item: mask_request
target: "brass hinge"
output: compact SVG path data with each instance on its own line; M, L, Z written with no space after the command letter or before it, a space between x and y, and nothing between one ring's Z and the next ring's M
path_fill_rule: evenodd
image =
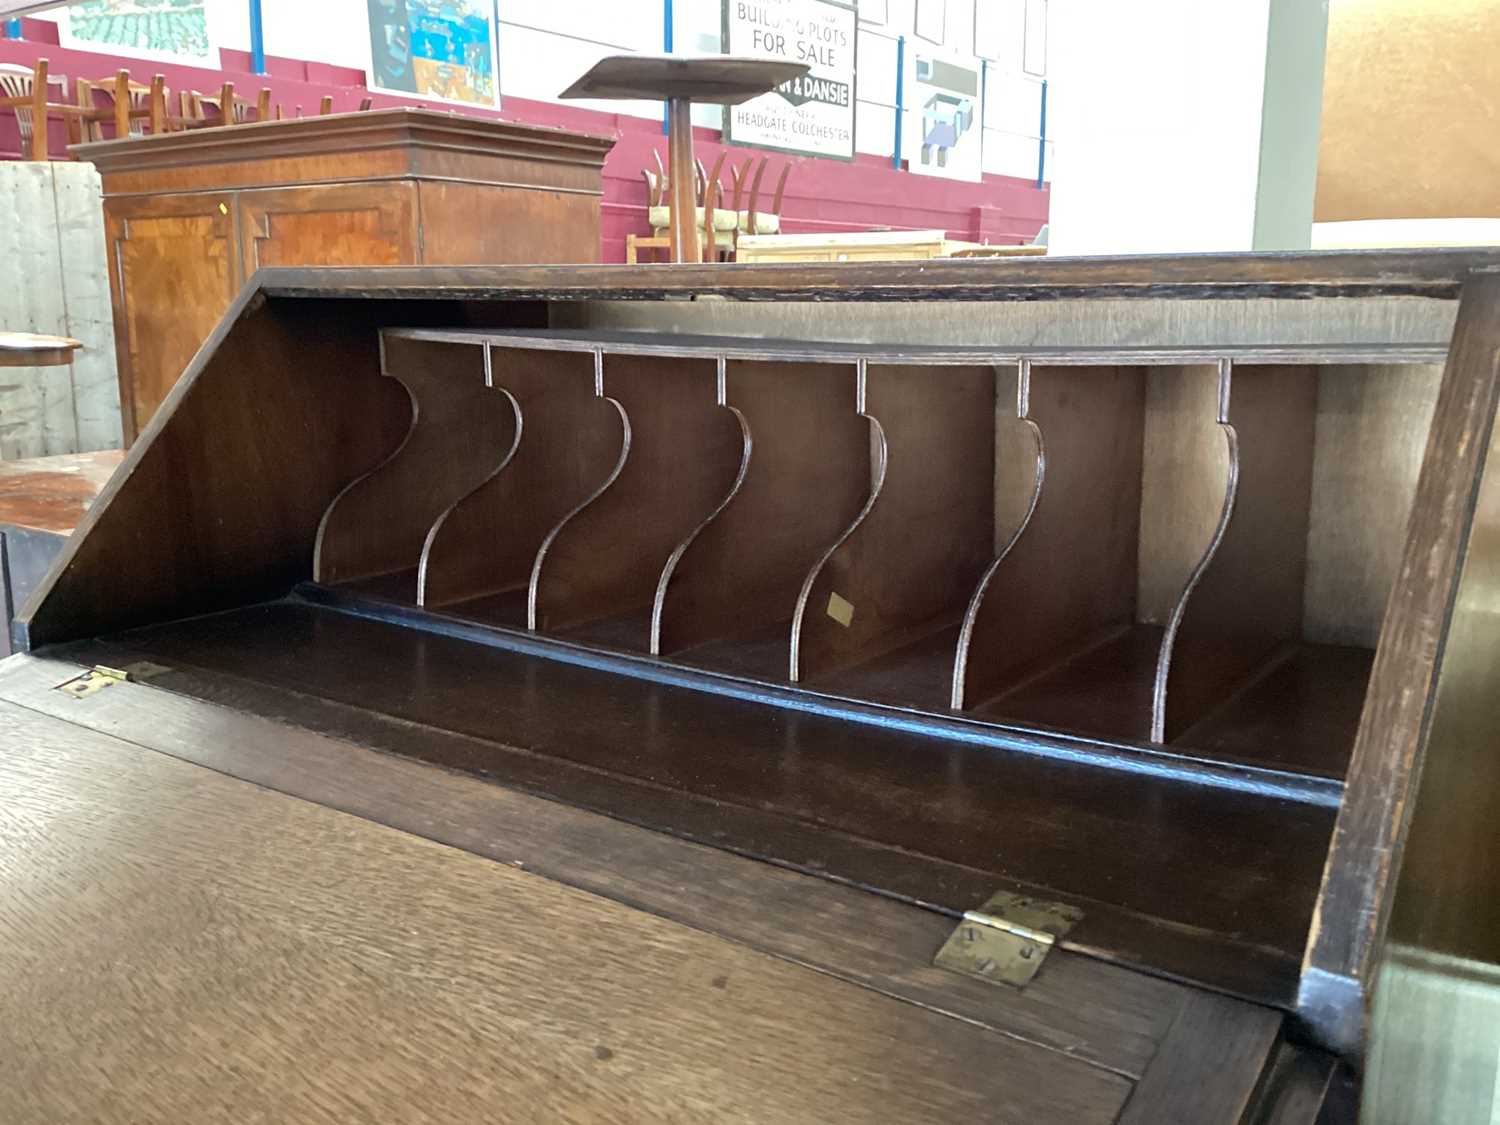
M148 679L170 669L164 666L144 661L128 665L123 670L104 666L97 666L60 685L56 689L79 699L87 698L114 684Z
M95 667L60 685L57 689L76 698L86 698L114 684L127 681L131 678L127 671L102 666Z
M1076 907L998 891L978 910L968 911L934 958L934 965L994 983L1024 986L1032 980L1057 939L1065 935L1083 916Z

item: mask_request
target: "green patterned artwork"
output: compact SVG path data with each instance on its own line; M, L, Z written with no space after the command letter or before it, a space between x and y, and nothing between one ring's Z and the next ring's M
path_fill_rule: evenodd
M68 32L73 45L83 47L112 48L123 52L202 59L210 59L210 43L206 0L85 0L68 9Z

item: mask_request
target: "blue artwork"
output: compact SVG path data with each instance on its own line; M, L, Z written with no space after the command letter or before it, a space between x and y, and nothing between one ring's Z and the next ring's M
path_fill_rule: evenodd
M493 29L490 4L484 0L368 0L372 65L372 84L379 88L483 105L495 105L496 85Z

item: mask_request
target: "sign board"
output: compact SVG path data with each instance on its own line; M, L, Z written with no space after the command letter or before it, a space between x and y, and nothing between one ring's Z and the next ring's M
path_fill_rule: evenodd
M86 0L70 6L59 23L59 45L73 49L102 51L167 61L192 62L217 68L219 60L215 38L212 33L207 0Z
M978 59L931 55L915 51L909 53L910 64L905 99L907 118L903 131L909 172L976 182L982 180L982 85L981 64Z
M740 106L726 107L724 132L726 142L795 153L852 160L854 156L856 45L856 12L852 5L834 0L724 0L724 52L733 55L766 57L810 64L810 72Z
M496 80L496 47L493 0L367 0L368 8L371 64L369 70L371 87L390 93L418 96L429 99L490 107L498 105L498 86Z

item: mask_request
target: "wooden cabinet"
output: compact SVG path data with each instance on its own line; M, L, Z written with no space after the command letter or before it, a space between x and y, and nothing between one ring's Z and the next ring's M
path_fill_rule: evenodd
M244 194L241 203L240 249L247 274L267 266L368 264L389 265L411 264L417 260L416 185L405 182L371 185L342 185L279 189Z
M1493 967L1500 647L1493 609L1500 582L1500 252L1470 251L847 265L271 270L189 367L190 392L176 396L18 624L21 646L117 669L144 660L165 688L360 743L325 781L339 802L376 783L388 753L571 805L834 883L856 903L898 903L932 914L921 937L882 936L838 910L837 958L792 942L791 891L741 891L651 858L648 895L625 882L626 850L589 835L590 880L678 917L689 900L742 937L755 925L778 955L871 984L856 959L879 954L891 979L954 987L931 963L962 915L1007 949L1041 931L1056 937L1036 977L1001 988L962 977L975 1011L1029 1042L1065 1046L1036 1065L1055 1112L1031 1115L1005 1091L1014 1119L1082 1121L1059 1101L1089 1023L1169 979L1189 996L1168 1016L1100 1030L1112 1074L1152 1059L1120 1121L1244 1121L1250 1098L1282 1081L1284 1032L1359 1066L1387 940ZM478 799L466 810L381 781L388 820L484 852L501 817ZM229 771L264 758L249 740L218 761ZM147 695L132 740L154 738Z
M102 176L124 436L129 443L145 426L242 285L257 269L271 266L469 264L535 262L593 263L599 259L601 172L611 140L424 110L396 109L94 143L75 148L78 157L95 162Z
M129 442L157 409L177 377L216 324L241 283L234 229L233 196L221 193L139 200L123 200L107 211L106 222L118 366L126 438Z

